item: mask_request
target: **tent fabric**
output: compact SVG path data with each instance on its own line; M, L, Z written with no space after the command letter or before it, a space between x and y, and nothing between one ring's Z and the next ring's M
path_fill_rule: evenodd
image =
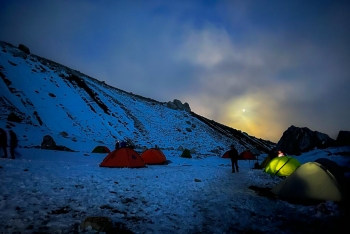
M261 168L265 168L270 162L273 159L277 157L277 152L276 150L272 150L268 155L263 161L260 166Z
M122 168L120 167L136 168L145 167L145 163L137 152L130 148L120 148L113 151L106 156L100 164L100 167L117 167Z
M345 187L347 182L344 173L343 169L335 162L329 159L325 158L319 158L314 161L322 165L327 168L336 179L338 183L339 183L341 187Z
M254 160L258 159L256 157L252 152L248 151L244 151L240 153L239 158L241 160Z
M332 173L324 166L319 163L315 162L308 162L303 164L297 169L288 177L271 189L273 193L282 199L288 199L302 201L312 200L323 201L329 200L334 201L343 201L345 197L344 191Z
M156 148L152 148L145 150L141 155L141 157L143 160L145 164L163 164L166 162L166 158L162 151L160 149Z
M226 151L222 156L222 158L230 158L229 153L229 151Z
M92 153L110 153L110 151L108 147L104 146L96 146L92 151Z
M182 158L192 158L192 156L190 152L190 150L186 149L184 149L181 155Z
M267 166L265 167L264 172L265 172L272 175L281 176L288 176L290 175L301 165L299 161L296 159L290 156L283 156L281 157L277 157L271 160Z

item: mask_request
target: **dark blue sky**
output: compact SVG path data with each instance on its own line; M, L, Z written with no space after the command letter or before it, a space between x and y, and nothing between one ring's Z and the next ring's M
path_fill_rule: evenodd
M346 1L258 1L147 1L30 0L0 1L0 39L15 45L22 43L30 48L31 52L63 64L124 90L165 102L176 98L188 103L195 112L258 137L278 141L286 129L291 125L305 127L325 133L335 138L340 130L350 130L350 91L350 24L350 3Z

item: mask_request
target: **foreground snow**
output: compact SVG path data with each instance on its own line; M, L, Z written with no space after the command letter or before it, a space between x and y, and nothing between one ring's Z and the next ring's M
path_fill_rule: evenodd
M262 195L263 188L271 188L282 180L272 177L259 170L251 170L253 162L240 162L240 173L231 173L230 161L216 156L204 158L196 157L189 159L180 158L181 151L163 151L172 164L137 169L122 169L102 168L97 166L107 154L98 154L75 152L65 152L20 148L19 152L22 156L16 160L0 159L0 191L0 233L97 233L91 229L80 230L79 225L87 216L105 216L111 218L115 225L119 225L135 233L288 233L317 233L321 231L329 233L341 230L348 219L338 205L330 201L308 206L290 203L270 197L259 195L253 188L259 188ZM310 161L327 155L326 151L319 150L300 156L300 161ZM329 158L344 164L349 163L349 157L333 156Z

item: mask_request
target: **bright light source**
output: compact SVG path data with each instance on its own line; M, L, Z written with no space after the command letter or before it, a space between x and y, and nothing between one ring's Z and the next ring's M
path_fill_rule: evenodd
M247 110L243 109L242 108L242 112L245 112Z

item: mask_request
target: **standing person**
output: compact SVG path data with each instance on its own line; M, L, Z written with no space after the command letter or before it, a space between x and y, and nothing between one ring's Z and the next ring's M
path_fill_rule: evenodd
M18 144L18 140L17 136L14 131L10 130L9 132L10 138L10 150L11 158L14 159L15 159L15 148L16 148Z
M7 134L5 130L1 128L0 129L0 148L2 148L4 152L4 156L1 157L3 158L7 158Z
M235 148L233 144L230 146L231 148L229 152L229 156L231 160L232 164L232 173L235 173L235 171L239 172L238 161L239 156L238 152Z
M119 149L120 147L120 145L119 140L118 140L115 145L115 149Z

